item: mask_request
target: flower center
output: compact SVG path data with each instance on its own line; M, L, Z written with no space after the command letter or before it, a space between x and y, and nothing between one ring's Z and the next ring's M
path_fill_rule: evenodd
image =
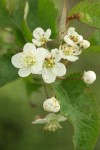
M42 37L41 40L42 44L45 44L47 41L48 40L44 37Z
M70 36L71 40L74 42L78 42L78 38L75 36Z
M45 58L44 64L44 68L45 67L48 69L53 68L54 64L55 66L54 57L51 56L50 58Z
M64 55L73 55L74 49L73 51L73 47L69 46L68 47L65 43L61 48L63 51Z
M63 128L62 127L59 123L59 122L55 120L51 120L45 125L44 129L47 130L51 131L55 131L59 128Z
M35 55L34 57L33 54L29 54L31 53L27 54L25 52L25 56L24 56L22 61L23 65L23 66L27 67L28 66L34 65L36 61Z

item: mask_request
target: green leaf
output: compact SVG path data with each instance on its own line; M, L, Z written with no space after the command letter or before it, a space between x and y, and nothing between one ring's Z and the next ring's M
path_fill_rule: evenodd
M60 101L61 109L61 113L68 118L68 120L72 123L74 130L74 134L73 138L74 146L76 150L93 150L95 144L99 133L100 123L100 118L99 107L95 98L89 87L84 84L82 80L75 80L75 78L79 78L81 76L77 74L72 74L74 75L70 75L66 80L62 81L62 83L58 85L56 84L53 85L54 90L58 100Z
M77 15L80 16L80 21L87 24L92 27L100 29L100 0L84 0L80 2L70 11L69 16L71 16L75 14L79 14Z
M51 28L52 32L52 36L55 37L56 33L56 21L58 12L56 8L54 7L54 3L50 0L39 0L38 9L38 15L39 21L39 25L45 29L50 28Z
M3 27L12 26L13 23L11 17L7 14L9 14L8 10L5 8L5 4L4 0L1 0L0 3L0 26Z
M17 68L16 70L14 66L13 68L13 65L11 63L11 55L2 55L4 56L0 56L0 86L1 86L12 81L17 78L18 78L18 74L17 71L18 73Z
M100 30L96 30L90 39L90 41L91 45L100 46Z

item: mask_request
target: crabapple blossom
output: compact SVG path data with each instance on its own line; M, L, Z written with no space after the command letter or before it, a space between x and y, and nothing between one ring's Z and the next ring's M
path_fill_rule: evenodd
M83 37L76 32L75 29L76 28L71 27L69 28L68 29L66 36L65 34L64 41L69 45L79 44L82 40L83 42Z
M49 39L51 34L51 29L47 29L46 32L41 28L40 27L36 28L33 32L34 39L32 39L32 41L34 44L35 45L39 47L46 44L48 41L51 41L51 39Z
M80 55L82 51L80 50L78 46L74 44L75 45L62 44L64 45L60 45L59 49L59 53L62 58L65 59L69 60L69 61L73 62L79 59L78 56L79 55Z
M44 110L55 113L59 111L60 109L60 105L58 101L57 101L55 97L51 97L53 98L50 98L44 101L43 106Z
M92 84L96 79L96 75L94 71L86 71L88 72L85 71L83 75L83 78L84 82L88 84Z
M62 127L59 123L60 122L68 120L67 119L67 118L60 114L55 114L52 113L48 114L45 118L41 119L37 119L36 121L32 122L32 124L45 124L45 125L44 129L47 130L51 131L55 131L59 128L63 128Z
M60 55L59 54L59 50L57 49L52 49L50 53L49 51L47 56L46 56L43 64L42 73L43 80L47 83L51 83L54 82L57 76L62 76L66 74L66 69L65 65L58 61L62 60L61 59Z
M27 43L24 45L23 52L21 52L13 56L11 60L12 64L17 68L19 68L18 74L20 75L18 76L25 77L31 74L31 73L36 74L40 74L41 68L42 70L43 61L48 51L46 49L42 48L38 48L36 49L35 45L31 43Z

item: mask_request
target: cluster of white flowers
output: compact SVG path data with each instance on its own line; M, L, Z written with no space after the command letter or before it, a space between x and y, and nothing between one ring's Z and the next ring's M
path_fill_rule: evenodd
M75 28L71 27L68 29L67 33L64 38L63 42L59 47L59 49L55 48L50 51L47 49L46 44L49 41L51 41L50 37L51 35L51 30L49 29L46 30L46 33L42 28L38 27L33 32L33 36L34 38L32 40L33 43L27 43L24 45L23 52L21 52L17 54L12 57L12 64L17 68L19 68L18 74L22 77L26 77L32 73L33 74L41 74L43 79L46 83L51 83L55 81L56 77L60 77L65 75L67 70L65 65L62 62L61 64L61 59L66 59L69 61L73 62L77 60L78 59L78 55L81 54L82 50L88 48L90 45L91 44L87 41L85 39L84 41L82 36L78 34L75 30Z
M56 77L60 77L65 75L67 70L65 64L63 64L61 60L63 59L68 61L73 62L79 59L79 55L83 52L82 51L90 46L90 43L86 40L84 40L82 36L77 33L73 27L68 28L67 34L65 36L63 40L62 38L62 42L58 49L57 48L53 49L50 52L47 48L47 42L50 41L51 31L52 30L48 29L47 28L46 33L42 28L38 27L33 32L33 36L32 43L27 43L24 45L23 52L21 52L13 56L11 60L13 65L17 68L19 68L18 74L22 77L26 77L32 73L33 74L41 74L43 79L45 83L51 83L55 81ZM37 119L37 120L33 122L33 124L42 123L46 124L45 125L45 129L50 131L54 131L62 126L58 123L61 121L65 121L67 118L60 114L54 114L59 112L60 110L60 104L58 100L54 97L53 97L44 101L43 106L44 110L45 110L51 113L48 115L43 119ZM88 71L84 73L82 78L84 82L88 84L92 84L96 79L96 74L92 71Z
M59 50L59 52L62 58L65 59L69 60L69 61L73 62L79 59L78 54L79 56L82 52L82 50L87 48L91 45L90 44L87 40L83 40L83 37L76 32L75 29L76 28L70 27L67 32L67 33L64 38L64 41L62 45L60 45Z

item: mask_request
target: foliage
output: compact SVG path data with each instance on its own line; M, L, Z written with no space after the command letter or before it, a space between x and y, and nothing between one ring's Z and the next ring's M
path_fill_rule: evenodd
M17 52L21 52L23 47L26 42L32 42L32 33L35 27L42 27L46 30L49 27L52 31L52 39L57 37L58 28L57 30L58 24L57 19L58 15L58 11L55 7L53 1L49 0L27 0L29 5L29 11L26 20L24 18L24 12L25 8L26 0L1 0L0 3L0 51L1 49L0 56L0 86L7 84L18 78L18 70L13 67L11 63L11 56ZM73 74L65 78L67 79L57 83L52 84L53 89L49 92L54 91L58 101L60 102L62 116L63 115L68 118L68 121L72 124L74 132L73 141L75 150L93 150L98 137L100 125L100 114L99 105L90 87L85 84L82 80L76 80L82 75L78 74ZM88 52L100 52L100 30L99 32L100 26L100 0L81 0L76 6L72 8L68 15L68 18L63 18L67 15L65 13L67 9L65 6L61 21L64 22L64 29L67 29L68 24L66 24L66 20L70 21L76 19L85 24L97 29L94 33L90 38L91 46L87 51ZM28 98L34 92L38 92L38 97L40 93L39 91L40 87L44 89L41 79L34 75L33 77L32 75L27 78L23 79L24 84L24 88L26 91ZM8 42L5 39L9 33L9 37L13 37L13 39ZM54 48L55 45L59 45L59 43L56 44L51 41L50 46ZM42 138L41 135L46 133L41 131L40 140ZM61 132L58 132L57 137L61 134ZM12 111L16 108L14 107ZM41 113L41 110L38 111ZM26 118L29 119L25 115ZM23 117L21 118L23 121ZM5 33L6 30L6 35ZM13 92L12 95L13 97ZM45 150L45 145L44 148Z
M100 0L84 0L79 3L73 8L72 9L69 14L69 16L73 15L74 14L78 14L79 18L80 21L87 24L92 27L100 29L100 18L99 20L100 12Z
M100 112L99 107L97 103L97 101L90 88L84 84L84 82L80 80L74 80L80 77L80 75L78 74L73 74L66 78L66 82L65 80L63 81L59 84L54 84L53 87L58 100L60 101L61 109L62 114L67 117L70 122L72 123L74 130L74 134L73 139L74 145L76 150L91 150L93 149L98 136L99 129L100 123Z

